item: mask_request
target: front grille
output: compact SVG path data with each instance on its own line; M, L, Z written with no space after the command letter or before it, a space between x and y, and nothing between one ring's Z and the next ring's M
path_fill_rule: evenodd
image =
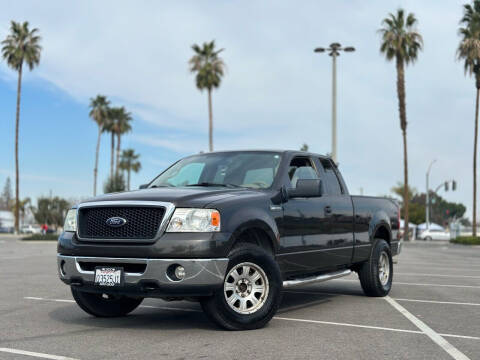
M79 209L79 222L78 226L80 238L87 239L153 239L158 232L165 210L163 207L145 207L124 206L120 207L88 207ZM114 227L107 225L107 219L118 217L125 219L126 223L122 226Z

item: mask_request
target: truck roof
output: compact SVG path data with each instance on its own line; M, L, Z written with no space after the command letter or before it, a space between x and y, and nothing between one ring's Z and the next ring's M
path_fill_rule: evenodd
M301 154L331 159L331 157L329 156L316 153L309 152L309 151L294 150L276 149L241 149L237 150L222 150L210 152L206 152L202 154L217 153L242 152L275 152L285 154Z

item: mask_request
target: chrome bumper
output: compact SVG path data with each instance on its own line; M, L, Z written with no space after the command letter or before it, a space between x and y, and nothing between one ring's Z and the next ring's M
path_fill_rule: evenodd
M57 254L57 267L59 276L61 280L67 283L71 283L79 281L85 284L94 284L94 271L90 269L97 264L114 264L119 266L131 264L138 265L143 269L138 272L129 272L125 271L124 284L127 286L134 286L139 285L144 282L149 282L156 283L160 288L165 285L172 287L172 286L181 288L185 286L211 286L222 285L228 263L228 258L202 259L151 259L129 258L90 257L74 256L68 256ZM185 279L177 281L170 279L167 273L167 269L172 265L180 265L184 267L185 271ZM81 264L85 267L86 263L90 263L89 270L85 270Z

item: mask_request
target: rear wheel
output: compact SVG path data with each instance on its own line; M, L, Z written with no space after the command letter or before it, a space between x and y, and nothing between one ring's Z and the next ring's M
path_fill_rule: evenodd
M71 287L73 297L80 308L89 314L98 317L117 317L124 316L137 308L143 300L143 298L134 298L118 295L83 292L73 287Z
M213 296L201 300L202 307L209 319L218 325L229 330L243 330L260 328L266 325L275 314L279 306L281 299L282 282L279 268L272 255L260 247L250 244L243 244L233 249L229 256L229 263L222 287L215 292Z
M382 239L376 239L372 251L370 258L367 262L363 263L358 272L359 277L363 291L368 296L380 297L388 295L392 285L393 275L393 265L390 247L386 241Z

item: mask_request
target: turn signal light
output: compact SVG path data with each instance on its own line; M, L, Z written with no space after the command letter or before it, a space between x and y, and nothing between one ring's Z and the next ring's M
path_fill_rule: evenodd
M211 214L211 225L217 227L220 225L220 213L217 211L213 211Z

